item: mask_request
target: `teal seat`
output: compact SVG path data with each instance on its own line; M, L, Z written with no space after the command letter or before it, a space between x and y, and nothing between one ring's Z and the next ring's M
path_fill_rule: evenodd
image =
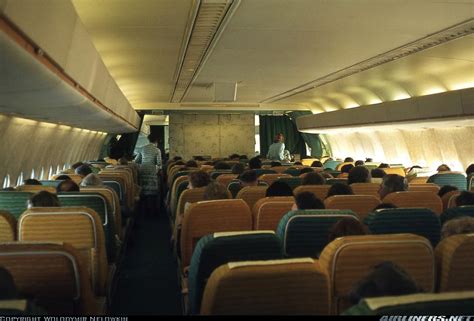
M61 180L41 180L42 185L47 186L55 187L55 188L63 181Z
M286 257L310 257L317 258L324 248L328 243L328 233L332 226L339 220L343 218L351 218L358 220L357 216L353 211L347 210L300 210L298 211L290 211L281 219L278 225L276 234L280 238L284 252Z
M334 185L336 183L340 183L348 185L347 184L348 180L345 178L333 178L331 179L327 179L326 181L326 185Z
M210 234L200 239L197 244L192 256L189 270L188 287L190 310L191 314L199 314L201 302L206 282L214 270L218 267L229 262L260 260L273 260L282 258L282 251L280 241L274 232L260 231L247 233L224 233L219 237L220 233Z
M33 194L29 192L9 191L0 191L0 210L4 210L9 212L14 218L18 219L21 215L27 208L27 203L30 198Z
M441 226L439 218L432 210L425 208L393 208L388 209L380 209L370 214L366 217L365 222L370 230L371 234L387 234L410 233L422 236L428 239L434 247L439 243L441 230Z
M468 291L466 292L454 292L430 294L415 294L399 296L394 296L374 298L369 298L362 300L356 305L342 313L342 315L365 315L392 316L441 315L470 315L474 314L474 291ZM387 316L387 320L391 320ZM381 320L385 320L383 317Z
M335 170L337 166L338 165L342 163L341 161L332 160L328 160L323 164L323 168L326 169L328 169Z
M219 170L215 171L212 171L210 174L211 179L215 180L217 177L223 174L231 174L232 172L232 170Z
M119 182L118 181L108 180L104 180L103 183L106 186L111 188L116 192L119 197L120 203L122 205L124 205L124 197L123 188Z
M284 174L288 174L292 176L295 176L296 177L300 175L301 171L300 169L290 168L288 169L283 172Z
M283 182L285 183L293 190L302 184L302 178L298 177L279 177L277 181Z
M440 216L441 225L444 225L447 221L464 216L474 217L474 206L460 206L462 207L458 207L450 208L446 209Z
M427 183L433 183L438 185L441 187L447 185L455 186L456 187L460 190L466 190L467 188L467 182L466 177L464 174L458 173L446 173L442 174L437 174L433 175L428 178Z
M257 174L257 176L260 176L264 174L276 174L277 172L273 170L269 169L255 169L255 170Z
M341 173L340 171L332 170L324 170L324 172L329 174L334 177L336 177Z
M92 192L88 193L80 192L66 192L64 193L58 193L58 196L61 206L70 207L86 207L95 211L101 219L103 225L107 255L109 262L114 262L116 257L117 248L116 247L116 236L114 219L112 213L107 210L107 201L101 194Z

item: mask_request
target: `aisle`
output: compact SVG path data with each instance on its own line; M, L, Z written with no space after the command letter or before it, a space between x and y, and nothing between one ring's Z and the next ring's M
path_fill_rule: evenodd
M170 233L169 221L161 212L159 218L142 218L138 223L133 232L134 241L127 249L118 280L117 290L113 299L111 314L134 315L147 315L151 314L158 315L172 315L181 314L180 299L177 276L177 266L169 245Z

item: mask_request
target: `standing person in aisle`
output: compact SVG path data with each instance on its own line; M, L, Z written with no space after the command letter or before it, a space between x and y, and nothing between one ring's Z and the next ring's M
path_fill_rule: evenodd
M282 133L278 133L275 137L273 144L270 145L267 155L267 159L281 161L285 159L284 151L285 151L284 137Z

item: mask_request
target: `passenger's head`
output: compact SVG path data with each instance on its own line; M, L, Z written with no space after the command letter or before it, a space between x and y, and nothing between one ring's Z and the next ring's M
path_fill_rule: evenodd
M464 191L462 191L456 198L455 200L456 206L470 206L474 205L474 192Z
M273 167L281 166L281 163L276 161L272 161L270 166Z
M247 160L248 159L247 155L240 155L239 158L241 160Z
M222 184L215 182L211 182L205 187L203 197L204 200L211 200L228 199L229 197L228 191L226 187Z
M354 159L351 157L346 157L344 160L344 162L354 162Z
M46 191L41 191L31 196L28 202L28 208L35 207L59 207L60 205L58 197L56 195Z
M311 173L307 173L302 179L302 185L324 185L326 182L325 178L320 174L315 172L309 172Z
M0 300L12 300L19 299L19 294L13 278L11 274L8 270L3 267L0 266Z
M366 167L362 166L356 166L350 170L348 177L348 183L349 185L353 183L369 183L371 180L371 176L369 171Z
M151 134L150 133L147 137L150 143L157 143L158 141L158 137L155 135Z
M281 142L285 141L284 140L284 137L282 133L277 134L274 138L274 143Z
M182 160L182 157L180 156L177 156L173 157L172 161L176 161L175 162Z
M443 239L453 235L474 233L474 218L466 216L465 217L461 217L449 220L443 226L441 232L441 238Z
M358 220L351 218L344 218L339 220L333 225L329 231L328 236L328 241L329 243L336 239L340 237L355 235L363 235L367 234L366 228Z
M249 186L257 186L258 184L258 176L256 171L254 170L245 170L239 177L240 184L242 187Z
M367 163L372 162L373 162L373 159L371 158L366 158L365 162Z
M389 165L385 163L382 163L377 167L382 169L385 168L390 168L390 166Z
M190 160L186 162L185 165L185 166L189 168L189 167L192 168L198 168L198 165L196 161L194 160Z
M455 186L447 185L443 185L438 192L438 196L441 197L448 193L449 192L453 191L457 191L459 189Z
M240 158L240 157L239 155L234 153L235 154L231 154L229 157L229 159L234 161L237 160L237 162Z
M474 164L470 164L466 169L466 173L468 176L472 174L474 174Z
M215 163L214 168L216 170L230 170L231 168L231 166L227 163L223 161L219 161Z
M82 165L75 169L75 173L83 178L92 173L92 170L89 165Z
M387 175L385 171L383 169L379 168L375 168L371 170L371 177L374 178L382 178Z
M211 182L211 178L209 174L203 171L194 171L189 174L189 183L188 188L192 189L193 188L205 187L206 186Z
M364 166L365 164L366 163L362 160L357 160L354 165L357 166Z
M440 172L451 171L450 167L448 165L444 164L443 164L439 166L438 165L437 171Z
M313 161L311 165L311 167L323 167L323 165L321 161Z
M88 175L81 181L81 186L98 186L103 186L103 182L102 179L96 174L92 173Z
M77 162L73 164L72 163L71 168L75 170L79 167L85 164L82 162Z
M293 196L293 194L292 190L289 186L289 185L284 182L280 181L275 181L267 188L265 197L280 196Z
M293 163L295 164L293 165L298 166L302 166L303 165L302 162L298 161Z
M327 196L328 197L336 195L352 195L354 194L352 189L349 185L342 183L341 183L337 182L339 183L335 183L329 188Z
M394 192L406 191L408 188L408 183L406 179L406 178L396 174L389 174L384 177L379 189L379 193L380 199L383 199L387 195Z
M39 180L30 178L25 180L24 179L23 185L42 185L42 184Z
M343 173L349 173L354 167L355 166L351 164L347 164L343 166L342 166L340 170L342 174Z
M260 169L262 165L260 158L256 157L250 159L249 164L248 164L250 169Z
M353 305L358 304L360 300L367 298L378 297L407 295L422 292L412 277L401 268L392 262L383 262L378 264L361 280L355 283L349 295L350 300Z
M324 209L325 207L323 202L316 197L313 193L309 192L300 192L302 193L298 193L295 197L295 203L293 206L292 210L298 210L319 209Z
M245 169L245 165L241 163L237 163L232 166L232 174L239 174L243 173Z
M378 205L372 210L375 211L381 209L390 209L397 208L397 206L392 203L382 203Z
M80 190L79 185L74 182L74 181L70 179L68 180L64 180L60 183L57 185L56 189L57 193L66 192L79 192Z
M303 174L315 172L314 171L312 168L308 167L305 167L300 170L300 175Z
M120 159L119 157L118 164L118 165L122 165L123 166L128 165L128 161L127 157L121 157Z
M55 180L71 180L71 177L67 175L60 175L56 177Z

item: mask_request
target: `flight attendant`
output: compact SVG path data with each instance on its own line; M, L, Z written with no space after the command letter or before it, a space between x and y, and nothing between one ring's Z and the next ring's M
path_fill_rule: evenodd
M274 142L269 148L267 155L267 159L272 160L282 161L285 158L284 153L285 150L284 137L282 133L280 133L275 136Z

